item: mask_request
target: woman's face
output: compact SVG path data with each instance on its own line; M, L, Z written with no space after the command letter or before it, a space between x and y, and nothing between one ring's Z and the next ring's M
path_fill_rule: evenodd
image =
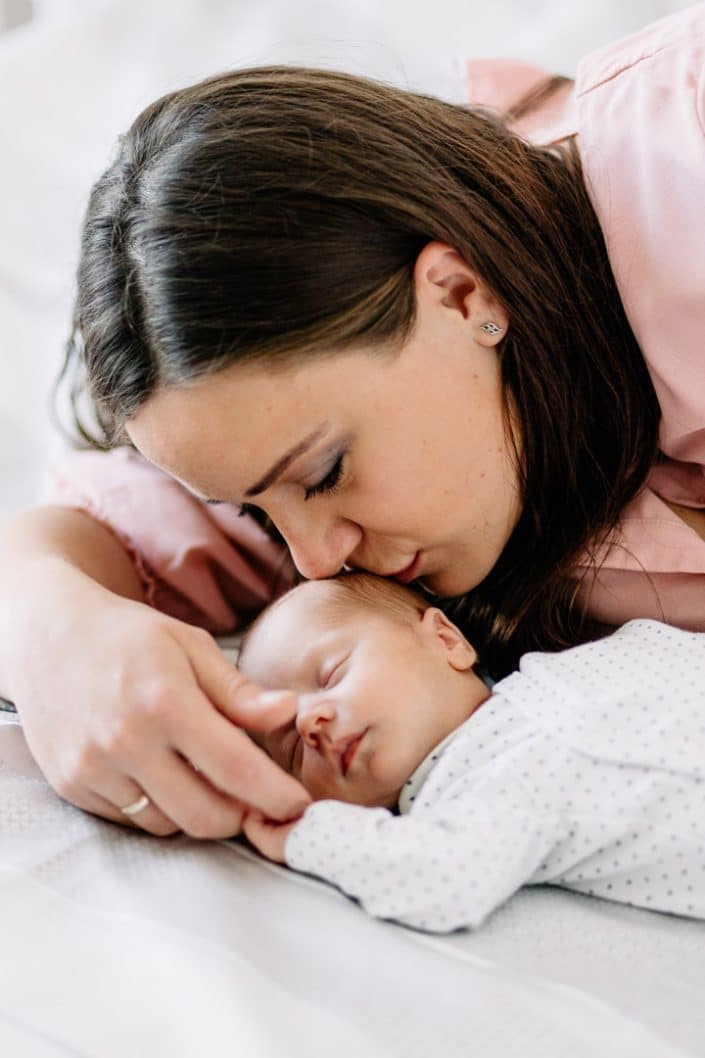
M238 365L187 385L165 388L153 396L127 425L128 435L143 454L201 497L263 508L286 540L297 568L308 579L333 576L344 564L386 576L416 577L438 595L455 595L475 587L492 569L521 513L518 480L503 411L497 338L480 332L481 323L493 321L505 330L507 318L454 250L433 242L419 255L415 275L418 321L410 338L398 354L365 348L326 357L315 357L286 369L262 365Z

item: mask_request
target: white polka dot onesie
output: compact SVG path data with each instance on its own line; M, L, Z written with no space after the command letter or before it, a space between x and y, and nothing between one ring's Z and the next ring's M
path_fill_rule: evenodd
M646 908L705 918L705 633L689 633L653 621L636 620L605 639L556 654L527 653L517 671L496 685L492 697L428 756L402 790L398 813L325 799L312 804L286 840L287 865L335 884L372 914L436 933L477 926L522 885L547 883Z

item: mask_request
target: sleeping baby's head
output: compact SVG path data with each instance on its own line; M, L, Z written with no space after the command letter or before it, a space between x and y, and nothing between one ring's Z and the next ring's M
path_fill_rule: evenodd
M250 733L280 766L298 778L315 799L330 798L366 805L393 807L406 780L432 749L489 697L489 691L474 670L477 654L453 623L418 595L396 583L361 573L348 573L332 579L302 583L274 603L255 621L244 641L239 662L240 670L259 684L272 689L292 689L298 696L295 718L268 734Z

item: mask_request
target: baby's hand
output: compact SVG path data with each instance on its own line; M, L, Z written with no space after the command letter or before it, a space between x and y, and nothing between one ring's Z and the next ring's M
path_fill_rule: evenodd
M242 823L242 829L248 839L257 850L272 861L280 863L285 863L284 849L286 840L289 834L299 821L301 817L289 822L283 823L268 818L258 810L250 810L245 816Z

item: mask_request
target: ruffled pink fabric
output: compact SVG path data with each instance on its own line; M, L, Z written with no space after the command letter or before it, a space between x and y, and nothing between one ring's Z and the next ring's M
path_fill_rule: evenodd
M272 541L250 516L241 517L232 505L207 506L132 449L125 446L106 453L90 451L73 453L55 466L50 501L84 510L113 532L132 557L143 583L148 603L168 614L220 634L236 629L240 618L257 611L292 582L293 565L283 549Z

